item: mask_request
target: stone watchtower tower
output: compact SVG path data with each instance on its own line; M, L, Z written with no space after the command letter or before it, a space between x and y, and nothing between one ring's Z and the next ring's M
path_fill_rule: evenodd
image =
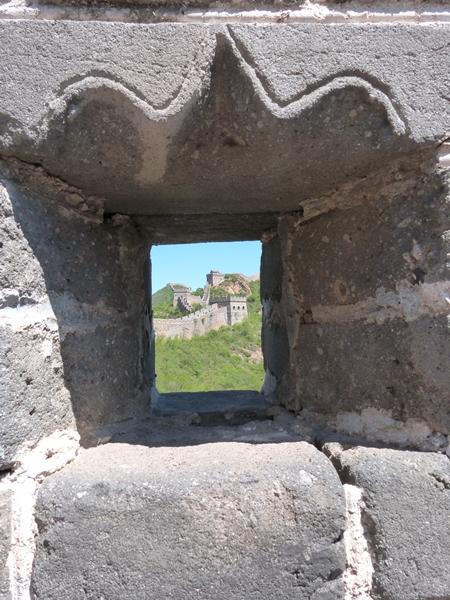
M248 313L247 308L247 301L246 297L231 296L216 299L211 302L211 304L217 304L219 308L227 310L227 321L228 325L232 325L241 321L246 318Z
M212 270L206 276L207 283L211 286L214 287L218 285L223 282L225 278L224 276L221 272Z
M173 294L173 299L172 301L173 307L177 307L180 300L184 304L189 302L192 291L190 287L179 284L169 284L171 290Z
M243 320L247 317L247 301L246 297L233 296L226 299L226 303L228 315L228 320L229 326L239 322Z

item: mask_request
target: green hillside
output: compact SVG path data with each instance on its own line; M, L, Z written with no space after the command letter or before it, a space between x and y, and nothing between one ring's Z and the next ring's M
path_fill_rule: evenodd
M172 304L173 300L173 293L171 289L168 284L152 294L152 306L153 308L161 304Z
M152 294L152 304L153 316L156 318L179 318L183 316L183 314L178 307L173 307L173 292L168 283L167 285Z
M156 361L157 387L160 392L223 390L241 389L260 390L264 374L261 351L261 307L259 297L259 281L250 284L252 294L248 299L249 317L243 322L230 327L222 327L203 336L197 336L190 340L176 339L156 339Z

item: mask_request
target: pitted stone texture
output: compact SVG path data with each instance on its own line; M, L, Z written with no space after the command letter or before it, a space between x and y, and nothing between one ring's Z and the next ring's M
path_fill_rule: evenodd
M422 165L413 177L398 172L394 181L387 184L382 177L365 188L362 201L352 208L334 211L302 224L294 217L282 217L279 236L283 247L284 285L284 302L290 351L288 408L297 410L304 408L334 417L341 412L358 411L371 407L387 411L395 419L404 421L410 418L424 419L432 429L444 433L450 432L448 404L450 381L450 340L448 326L450 283L447 255L450 251L448 231L450 227L449 193L445 172L421 172ZM352 192L336 192L345 201Z
M33 249L33 240L27 240L26 232L29 226L34 229L40 244L45 238L41 227L34 222L36 215L29 203L7 193L7 189L0 184L0 407L0 471L10 467L18 451L25 443L35 441L57 429L63 429L74 425L69 393L65 386L63 365L56 317L46 293L45 274ZM21 219L28 221L22 229ZM49 268L48 262L44 269Z
M13 465L19 451L24 444L30 443L56 430L74 426L69 393L65 386L63 365L60 353L60 346L57 333L45 323L37 325L22 325L18 331L13 331L10 326L0 327L0 470L8 469Z
M4 182L0 180L0 249L1 253L0 268L0 308L14 308L32 304L37 302L45 296L45 281L43 272L38 260L34 254L31 244L27 241L18 219L16 209L9 195ZM32 211L24 211L23 216L32 218Z
M11 547L11 492L8 490L0 490L0 600L11 600L9 578L9 570L7 564L8 557Z
M35 195L25 186L19 187L5 179L1 190L0 253L5 259L0 261L0 286L8 300L0 311L0 468L7 468L22 445L32 443L54 431L77 425L81 434L87 429L126 418L139 412L145 403L146 354L144 321L146 265L148 246L129 222L93 222L70 209L70 203L64 204L70 196L61 185L56 191L57 202L45 194Z
M440 129L441 135L446 133L440 127L450 119L450 110L444 97L437 98L449 85L448 72L441 71L443 65L437 61L435 52L442 52L443 62L448 64L448 56L444 58L445 48L450 38L450 28L446 25L424 28L400 24L387 26L364 23L365 24L306 25L264 26L241 25L231 27L236 42L245 53L246 59L255 69L269 95L281 106L287 106L311 91L320 88L324 81L331 81L338 75L359 75L385 92L390 100L398 107L401 118L405 120L410 128L412 136L418 141L432 138ZM422 80L428 79L430 83L416 87L414 83L415 74ZM437 103L434 107L430 102L430 90ZM428 45L432 38L435 51ZM439 40L445 45L439 51ZM439 122L432 123L433 114ZM330 121L330 128L337 126Z
M283 265L280 239L277 235L268 240L263 241L261 263L261 299L263 306L262 345L264 357L264 365L266 373L265 390L268 395L276 390L279 397L285 395L285 375L289 365L289 345L283 303Z
M37 506L39 533L32 582L32 598L50 600L89 598L114 600L159 599L249 600L265 598L336 600L343 598L341 574L345 564L341 534L345 524L343 492L337 475L327 458L307 443L253 445L229 443L177 448L152 448L113 444L82 452L73 464L45 481L40 491Z
M412 418L425 419L432 429L444 433L450 432L450 420L448 396L450 353L448 322L446 315L439 318L424 317L409 323L399 319L380 324L358 322L303 325L299 339L304 353L298 356L295 347L293 351L296 358L295 371L291 376L292 398L297 398L299 404L323 415L338 415L342 412L357 412L370 407L386 411L392 418L402 421ZM291 408L299 408L292 403Z
M207 8L228 9L247 8L247 9L263 7L265 8L274 6L275 8L284 7L297 7L303 4L305 0L268 0L264 1L258 0L120 0L120 3L115 0L53 0L53 4L57 4L83 6L101 6L106 4L113 5L117 2L121 6L130 4L134 6L157 8L179 8L184 10L187 8ZM43 0L38 1L43 3Z
M435 145L450 129L450 115L446 98L449 71L445 53L450 28L441 26L335 24L253 25L145 24L64 21L8 20L0 23L0 79L8 82L1 90L0 149L3 154L43 165L47 171L90 194L106 197L106 211L133 214L180 214L276 212L298 209L299 202L390 163L395 158L421 144ZM28 47L36 50L30 57Z
M450 462L446 455L359 447L344 451L336 445L330 445L327 450L331 454L343 481L362 488L365 505L363 520L374 566L373 587L371 595L375 600L429 600L450 598L450 571L448 567L450 560Z
M272 6L279 7L288 6L293 7L297 7L305 4L305 0L119 0L80 0L52 0L52 4L71 4L80 6L100 5L108 3L112 5L117 4L121 6L128 4L138 5L141 7L148 6L153 8L164 7L180 7L184 9L188 7L198 8L211 7L226 9L247 8L257 8L261 6L265 8ZM38 0L44 4L47 0Z
M177 97L188 99L184 93L183 84L189 88L201 85L199 74L205 66L205 57L200 61L199 53L203 44L214 45L214 32L203 26L195 25L186 27L170 24L155 27L137 24L93 22L39 22L23 21L17 28L2 20L0 24L2 32L2 66L6 69L20 68L22 73L13 84L19 87L14 92L12 79L2 94L2 111L22 125L32 125L41 119L49 108L48 103L58 97L64 89L90 76L99 80L108 76L120 86L121 83L132 90L151 110L164 112ZM36 54L30 55L23 35L29 36L29 41L36 45ZM71 112L76 113L76 103Z

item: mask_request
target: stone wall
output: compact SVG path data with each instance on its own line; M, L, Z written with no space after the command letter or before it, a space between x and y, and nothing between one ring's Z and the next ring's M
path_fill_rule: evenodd
M128 218L99 219L88 210L76 211L71 204L83 201L76 193L52 185L43 174L32 174L20 186L13 180L14 168L3 164L0 192L0 205L2 224L0 231L2 258L0 269L2 307L0 311L1 362L0 369L1 392L0 411L0 463L4 469L21 448L56 430L75 426L83 434L93 428L139 413L147 404L149 382L144 362L146 339L145 323L146 303L146 258L148 245ZM62 195L71 203L60 203ZM40 186L41 191L38 195L32 190ZM79 277L87 264L88 272Z
M250 0L236 3L184 2L88 3L15 0L0 3L0 569L0 600L175 598L179 600L262 600L446 600L450 599L449 300L449 11L445 3L271 2L269 7ZM149 276L149 249L153 243L262 239L263 352L266 371L264 395L275 402L255 421L253 412L236 425L227 411L216 407L223 421L203 423L196 412L164 418L154 415L154 349Z
M247 301L246 297L232 296L227 297L214 299L212 302L217 305L220 309L225 308L227 309L227 321L228 325L233 325L241 322L246 319L248 315L247 306Z
M281 403L296 411L307 410L328 417L345 430L359 434L371 427L361 415L369 408L373 427L376 418L381 429L403 421L413 431L420 421L428 436L443 440L449 433L449 380L450 350L448 334L448 320L450 312L450 287L448 267L450 220L448 174L432 162L420 162L420 172L413 157L406 162L391 166L390 170L317 200L324 203L344 204L342 209L310 220L294 215L280 218L278 234L281 250L283 281L276 291L268 290L265 298L266 340L273 339L274 331L287 331L289 359L272 368L284 384L280 388Z
M191 314L178 318L153 319L153 325L156 336L168 338L177 338L190 339L194 336L200 335L204 335L212 330L218 329L223 326L230 326L243 321L248 316L246 298L234 297L229 297L221 299L213 300L212 304Z
M229 325L228 307L221 307L214 304L180 318L170 319L153 319L154 330L157 337L168 338L177 338L190 339L194 336L200 335L204 335L209 331L221 328L220 327Z

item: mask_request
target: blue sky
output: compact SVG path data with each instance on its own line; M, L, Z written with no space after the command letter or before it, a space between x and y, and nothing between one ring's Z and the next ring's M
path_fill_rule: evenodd
M246 242L206 243L154 246L151 251L152 269L152 291L156 291L168 283L183 283L195 289L204 285L206 278L206 273L211 270L218 270L224 273L232 273L236 272L251 276L260 272L261 242Z

